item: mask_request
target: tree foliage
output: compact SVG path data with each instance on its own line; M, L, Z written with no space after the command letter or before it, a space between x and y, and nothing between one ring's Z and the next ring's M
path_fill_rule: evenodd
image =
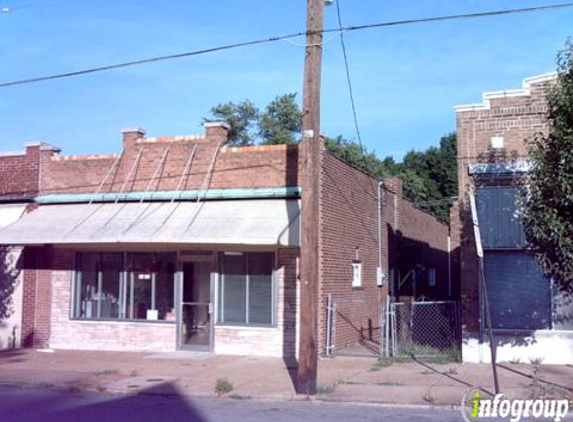
M419 205L445 220L449 220L449 205L451 197L457 196L456 134L450 134L441 138L439 147L432 147L423 152L415 151L408 152L401 163L397 163L393 157L378 158L374 151L364 149L355 141L346 139L342 136L325 138L325 146L333 154L368 173L379 180L388 177L400 177L404 183L404 194ZM249 100L236 103L219 104L211 109L211 116L203 121L223 120L231 125L230 140L233 145L272 144L290 144L299 142L302 124L302 112L296 100L296 94L291 93L278 96L266 106L262 112Z
M398 177L402 179L404 188L404 195L423 208L428 210L445 221L449 221L449 205L453 197L457 196L457 161L456 134L452 133L441 138L439 147L431 147L424 152L414 151L408 152L401 163L396 163L392 156L381 160L377 157L375 153L366 149L363 151L359 144L353 141L346 140L340 136L336 138L326 138L325 143L326 148L335 155L372 175L379 180L388 177Z
M302 113L296 101L296 93L282 95L275 98L272 102L268 104L264 112L260 114L259 123L259 136L262 140L261 144L293 144L297 142L301 132L302 124Z
M249 100L245 100L238 103L230 102L216 105L210 109L211 117L202 119L204 122L221 121L227 122L231 127L229 135L229 140L230 144L237 146L249 145L253 143L256 136L256 131L260 112L256 106Z
M546 274L554 279L558 287L564 292L573 293L573 41L569 39L564 50L558 55L557 66L557 82L548 94L548 130L546 134L539 133L528 143L532 167L531 177L528 191L524 197L524 223L527 240L534 249Z

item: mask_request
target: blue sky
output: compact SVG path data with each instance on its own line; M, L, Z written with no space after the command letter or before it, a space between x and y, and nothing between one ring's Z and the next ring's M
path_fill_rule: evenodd
M455 130L454 105L481 101L481 92L520 87L522 78L555 70L555 53L563 47L565 39L572 34L573 8L556 11L376 29L347 33L346 38L359 120L365 145L382 156L393 155L399 160L405 152L437 144L441 135ZM120 128L141 126L152 136L202 133L201 120L216 103L249 99L262 107L279 93L302 92L303 48L288 42L276 43L65 79L0 89L0 151L21 150L25 142L41 140L60 146L66 154L115 152L121 148ZM0 83L9 81L202 48L304 30L306 0L225 0L213 1L58 0L0 15ZM406 1L340 0L345 25L551 4L557 1L486 1L414 0ZM336 37L324 46L322 131L329 135L355 136L339 41ZM337 26L335 6L326 8L326 27ZM1 7L27 4L32 0L0 0Z

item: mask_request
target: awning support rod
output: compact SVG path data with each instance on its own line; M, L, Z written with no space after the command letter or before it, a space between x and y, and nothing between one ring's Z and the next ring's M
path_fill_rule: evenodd
M99 207L94 210L90 213L89 211L91 207L90 206L93 202L96 196L100 191L111 174L113 169L116 168L116 175L119 168L119 163L124 155L124 151L123 149L116 159L112 164L105 176L101 182L98 186L96 190L92 195L88 203L88 207L86 207L86 211L78 223L73 226L71 230L68 231L64 237L64 239L66 238L88 219L92 215L99 209Z
M158 174L160 174L160 169L164 168L164 163L168 154L170 150L171 146L169 145L165 150L145 190L145 192L150 192L153 184ZM124 234L130 230L139 220L145 212L149 207L145 208L140 212L138 214L133 221L123 232ZM140 200L138 206L138 210L144 201L145 196L143 195Z
M127 176L122 185L121 188L116 197L115 203L116 205L119 201L120 197L124 190L128 182L131 177L132 172L136 169L139 163L141 157L144 150L144 148L141 148L129 171Z
M114 204L118 203L121 195L126 187L128 182L131 178L132 173L136 169L139 164L144 148L141 148L128 173L126 178L123 183L120 190L117 194ZM92 236L98 233L104 228L121 212L122 206L109 217L106 221Z
M213 172L218 154L223 144L223 140L218 144L214 153L209 167L205 177L201 191L198 195L194 209L193 215L183 233L185 234L190 228L193 224L200 210L199 204L208 190L210 186L211 181Z
M198 146L195 144L190 154L186 164L179 180L175 191L171 199L170 204L171 209L168 214L157 229L154 231L153 235L155 235L165 224L173 214L179 205L179 204L173 208L173 204L179 195L179 199L183 190L183 181L188 179L188 175L190 171L193 160Z
M183 180L187 180L194 157L197 149L197 145L194 145L194 147L191 152L182 174L179 180L174 194L170 201L172 205L176 199L177 196L181 194L182 190L182 186Z

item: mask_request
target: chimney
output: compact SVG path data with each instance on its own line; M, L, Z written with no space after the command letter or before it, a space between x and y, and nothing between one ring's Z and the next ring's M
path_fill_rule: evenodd
M228 123L224 122L204 122L205 134L208 139L224 142L223 144L227 143L231 127Z
M140 128L125 128L121 130L123 137L123 149L126 150L132 149L135 145L138 139L144 138L145 134L145 130Z
M391 207L393 216L391 221L391 225L394 231L397 232L401 229L402 200L403 198L403 188L402 179L395 177L389 178L383 178L384 187L389 191L394 193L392 201L388 203L388 206Z
M383 179L384 185L388 190L394 192L401 200L403 195L402 180L400 178L394 177L390 177L392 178L387 178Z

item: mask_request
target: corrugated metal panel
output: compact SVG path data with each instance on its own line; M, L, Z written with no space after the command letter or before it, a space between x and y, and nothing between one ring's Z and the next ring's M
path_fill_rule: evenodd
M482 243L484 249L507 248L505 249L526 247L526 240L523 228L521 215L516 201L517 189L510 187L480 187L477 192L477 209Z
M144 243L221 244L300 246L300 200L249 200L160 203L125 203L44 205L0 232L0 244L20 245L37 244Z
M524 252L501 252L485 251L485 265L486 281L492 316L493 327L500 329L521 329L530 330L551 328L551 292L550 281L545 278L534 256Z

